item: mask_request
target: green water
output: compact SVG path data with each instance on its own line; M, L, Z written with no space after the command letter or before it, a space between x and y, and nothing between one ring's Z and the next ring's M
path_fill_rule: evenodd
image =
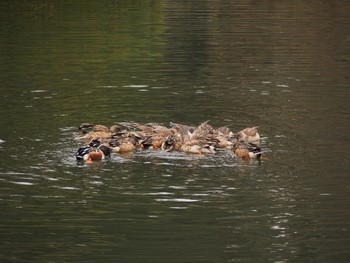
M350 262L349 162L350 92L350 25L348 1L259 1L101 1L6 1L1 3L0 74L0 262ZM167 125L170 121L195 125L207 120L215 127L227 125L234 131L259 124L266 158L262 163L241 161L226 155L194 156L177 153L136 153L130 156L113 155L109 161L78 167L73 155L81 144L73 140L82 121L111 125L120 121L155 122Z

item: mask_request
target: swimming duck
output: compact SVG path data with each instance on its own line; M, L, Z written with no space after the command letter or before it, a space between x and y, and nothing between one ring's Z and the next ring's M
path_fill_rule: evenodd
M174 149L182 152L194 154L198 154L215 153L215 138L213 138L213 131L214 131L213 127L208 124L208 121L201 123L198 127L193 127L184 125L174 124L172 125L176 132L174 135L175 139Z
M232 150L236 156L245 160L254 159L254 158L259 159L260 159L262 155L262 151L260 147L257 145L253 143L250 143L241 141L235 143Z
M93 140L102 140L110 137L112 134L111 130L107 127L103 125L97 124L84 123L79 126L79 130L83 131L82 132L81 134L74 138L74 140L82 140L87 142Z
M111 152L121 153L125 153L134 151L135 149L135 145L129 141L126 141L120 142L116 140L109 142L109 145Z
M231 149L234 142L236 141L233 141L234 135L230 129L228 127L224 126L214 130L213 132L212 139L214 143L215 141L215 146L216 148L227 149Z
M177 142L176 142L178 146L182 145L185 142L189 141L191 138L193 131L194 133L195 127L185 125L177 124L172 124L171 122L172 128L171 126L171 131L172 131ZM177 146L176 148L178 148Z
M160 125L155 125L151 124L152 129L150 130L145 130L140 134L144 137L139 141L142 149L164 150L171 150L174 143L174 134L172 130L164 126Z
M206 121L202 123L197 127L195 129L190 135L190 139L198 139L212 137L214 130L214 129L210 124L209 126L208 121Z
M260 134L258 133L258 129L256 129L260 126L254 126L256 127L246 128L236 134L235 136L238 142L240 141L249 142L259 142L260 138Z
M112 135L112 133L110 132L99 131L95 132L83 133L73 139L76 140L82 140L88 142L86 141L97 140L103 140L111 137Z
M196 143L193 141L189 142L188 142L182 145L180 149L183 152L193 154L197 154L201 155L202 154L212 154L216 153L215 148L215 147L209 144L205 143Z
M227 139L231 139L234 135L234 134L227 126L224 126L220 127L214 130L216 131L213 132L221 134L222 135Z
M79 148L75 155L78 162L79 161L83 161L88 164L91 164L93 161L106 159L110 156L110 152L111 152L110 148L100 143L100 141L96 140L92 140L89 144L88 146L83 147Z
M80 130L85 133L92 132L101 132L101 131L105 132L109 132L110 130L107 126L98 124L83 123L77 128Z
M215 129L205 121L196 127L175 123L170 123L170 128L154 123L141 124L137 123L119 123L114 125L109 128L103 125L86 123L80 124L79 129L83 133L74 140L79 140L90 141L89 145L78 149L76 156L77 160L83 160L89 163L95 160L100 160L109 156L111 152L124 153L132 152L138 149L145 149L169 151L174 150L194 154L213 154L220 150L232 150L236 156L243 159L261 158L261 150L258 146L260 136L256 127L246 128L235 134L226 126Z

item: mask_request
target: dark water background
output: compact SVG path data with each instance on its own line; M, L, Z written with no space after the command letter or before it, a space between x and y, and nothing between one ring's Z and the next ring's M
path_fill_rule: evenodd
M350 1L331 1L150 1L4 1L0 3L0 77L0 262L350 262L350 175L349 171L350 87ZM234 131L259 124L266 161L246 163L221 154L207 157L183 155L179 153L138 153L133 156L114 155L109 161L88 166L77 166L73 155L80 144L73 140L80 122L92 122L110 125L121 121L156 122L168 125L169 121L195 125L207 120L215 127L229 125Z

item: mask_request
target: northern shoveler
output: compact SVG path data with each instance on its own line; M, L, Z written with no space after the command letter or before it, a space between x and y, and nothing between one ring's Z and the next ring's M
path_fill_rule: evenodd
M236 156L245 160L254 159L252 158L260 159L262 155L262 151L260 147L257 145L253 143L250 143L241 141L235 143L232 150Z
M235 136L238 142L240 141L249 142L258 142L260 139L260 134L258 133L258 129L256 129L260 126L254 126L256 127L246 128L236 134Z
M75 155L78 162L79 161L83 161L86 163L90 164L94 161L101 160L105 159L109 157L111 152L110 148L102 144L98 140L94 140L90 142L88 146L83 147L79 148Z
M82 140L87 142L93 140L102 140L108 138L112 136L112 133L110 129L106 126L98 124L97 124L84 123L79 126L79 130L83 131L82 132L82 133L73 139L78 140Z
M91 142L86 146L82 147L77 151L76 156L77 160L82 160L89 164L95 160L101 160L108 157L111 152L122 153L129 153L139 149L144 149L170 151L172 150L195 154L212 154L220 151L232 150L237 157L245 159L260 158L262 152L258 145L260 140L260 136L258 132L258 126L244 129L235 134L226 126L215 129L206 121L195 127L176 123L171 123L169 128L159 124L151 123L144 124L134 123L120 123L112 125L110 129L105 125L84 123L79 126L79 129L82 133L74 140L82 140L86 143Z

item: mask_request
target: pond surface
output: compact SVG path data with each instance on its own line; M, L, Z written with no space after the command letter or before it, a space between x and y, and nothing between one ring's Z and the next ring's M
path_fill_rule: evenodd
M0 141L0 262L350 262L350 178L349 174L350 84L350 1L150 1L37 1L9 1L1 4L0 69L0 116L1 120ZM227 125L234 131L259 124L266 159L261 162L244 162L225 155L200 156L155 152L122 156L115 154L110 160L92 165L77 166L74 153L81 145L73 139L81 122L89 122L110 125L123 121L152 122L168 125L170 121L195 125L207 120L215 127Z

